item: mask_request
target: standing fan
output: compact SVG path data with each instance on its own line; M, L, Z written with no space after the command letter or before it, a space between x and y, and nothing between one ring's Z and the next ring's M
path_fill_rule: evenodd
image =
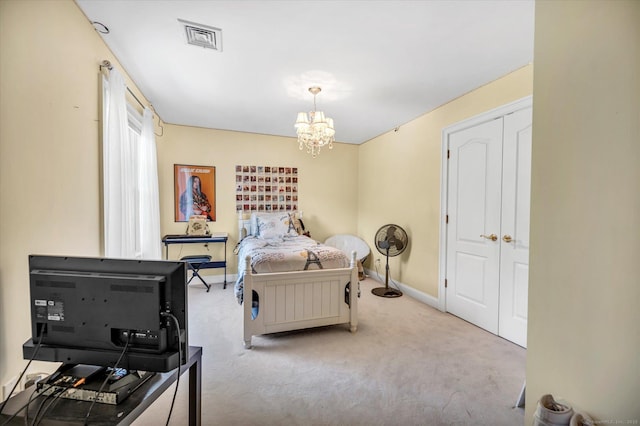
M405 231L397 225L389 224L383 226L376 232L375 239L375 246L380 253L386 256L386 268L385 287L381 287L372 289L372 294L383 297L398 297L402 296L402 292L396 289L389 288L389 257L400 255L406 249L408 242L408 237Z

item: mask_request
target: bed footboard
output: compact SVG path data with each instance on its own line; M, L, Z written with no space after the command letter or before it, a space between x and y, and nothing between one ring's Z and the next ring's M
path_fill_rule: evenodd
M252 345L252 336L257 335L329 325L348 323L351 332L356 332L358 324L358 297L359 285L357 272L356 253L352 252L349 268L273 273L251 274L250 257L245 258L247 272L244 277L243 285L244 299L244 344L248 350ZM252 320L252 293L257 293L258 307L257 316Z

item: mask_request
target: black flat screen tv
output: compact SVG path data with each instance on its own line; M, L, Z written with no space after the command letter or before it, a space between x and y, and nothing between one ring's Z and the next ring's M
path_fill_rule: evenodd
M188 326L186 271L185 262L39 255L29 255L31 318L31 338L23 346L23 358L74 364L85 364L112 367L122 357L118 367L133 370L162 372L172 370L186 363Z

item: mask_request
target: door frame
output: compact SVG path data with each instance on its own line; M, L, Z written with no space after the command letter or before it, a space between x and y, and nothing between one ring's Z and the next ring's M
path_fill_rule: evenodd
M532 94L525 97L474 116L446 127L442 131L441 151L440 200L440 207L439 253L438 292L438 307L442 312L446 312L446 292L445 285L447 262L447 217L448 195L448 155L449 139L451 134L456 132L509 114L525 108L532 107L533 101Z

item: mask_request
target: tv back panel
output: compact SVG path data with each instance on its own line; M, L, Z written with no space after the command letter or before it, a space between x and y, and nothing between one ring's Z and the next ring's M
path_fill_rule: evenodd
M149 371L170 371L187 361L187 312L186 267L183 262L172 261L93 258L31 255L29 259L32 336L23 346L23 357L29 360L34 354L38 360L107 366L113 366L121 354L125 354L119 367ZM41 346L36 353L38 342Z
M131 350L143 350L159 353L166 349L166 329L160 330L159 306L161 305L161 294L164 278L160 276L143 276L116 274L44 270L31 271L32 285L31 289L32 311L32 338L37 339L46 323L47 327L42 343L52 345L77 346L78 342L84 342L83 346L99 349L122 350L129 337ZM128 336L129 330L133 330L132 337Z

